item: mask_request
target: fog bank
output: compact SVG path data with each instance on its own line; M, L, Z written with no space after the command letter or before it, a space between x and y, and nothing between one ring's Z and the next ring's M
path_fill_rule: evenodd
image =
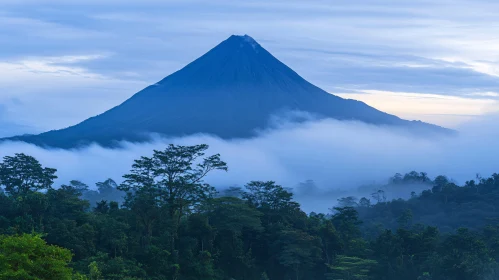
M358 186L386 182L387 178L398 172L403 173L413 170L427 172L430 178L443 174L461 183L475 177L477 173L487 176L499 171L495 161L499 155L499 147L496 143L499 129L495 124L496 116L489 116L459 128L459 135L452 137L429 138L419 137L385 127L377 127L356 122L342 122L334 120L311 121L297 125L285 123L252 139L238 140L225 140L206 135L197 135L181 138L164 138L156 137L152 143L139 144L123 143L124 149L109 149L94 145L79 150L48 150L24 143L10 142L1 144L0 156L10 155L21 152L34 156L45 166L58 168L56 186L74 179L84 182L91 186L96 182L111 178L120 183L122 175L128 172L134 159L144 156L151 156L153 149L163 149L167 144L172 143L185 145L206 144L210 145L209 153L220 153L223 160L228 163L229 172L217 172L207 178L208 182L220 188L232 186L241 186L252 180L273 180L286 187L294 188L301 182L313 180L316 188L306 196L298 194L298 200L307 205L322 196L321 208L325 211L334 203L336 194L343 196L352 193L356 195ZM323 197L324 192L331 194L331 199Z

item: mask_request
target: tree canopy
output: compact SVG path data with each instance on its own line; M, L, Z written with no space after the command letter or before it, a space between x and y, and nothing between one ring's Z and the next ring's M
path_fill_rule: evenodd
M13 279L25 280L34 279L48 280L53 279L70 280L73 276L73 271L69 266L72 256L69 250L53 245L48 245L39 235L29 234L23 234L21 235L12 235L8 236L4 235L0 236L0 279Z
M240 188L236 187L218 191L204 181L212 172L227 171L228 167L219 154L205 155L209 148L205 145L186 146L170 145L163 150L154 150L152 156L137 159L120 185L110 178L91 187L82 181L74 181L58 186L53 186L57 170L42 166L35 158L22 154L6 157L0 164L0 182L4 192L0 192L0 279L69 279L234 280L336 280L340 279L423 280L499 280L499 206L499 174L487 178L477 177L460 186L444 175L430 179L426 173L413 171L403 175L397 172L386 185L374 186L370 196L358 198L353 196L332 199L328 213L305 213L295 199L293 191L273 181L252 181ZM407 199L388 199L390 188L405 189L413 194ZM420 191L411 190L416 185Z

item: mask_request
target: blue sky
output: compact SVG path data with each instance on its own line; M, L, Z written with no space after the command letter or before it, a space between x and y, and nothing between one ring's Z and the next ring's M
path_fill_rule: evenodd
M0 137L21 133L34 133L69 126L117 105L147 85L154 83L189 63L232 34L248 34L278 58L311 82L333 94L361 100L381 110L410 119L417 119L453 127L478 116L499 110L499 2L489 0L452 0L416 1L394 0L307 1L289 0L258 1L144 0L137 1L117 0L2 0L0 11Z

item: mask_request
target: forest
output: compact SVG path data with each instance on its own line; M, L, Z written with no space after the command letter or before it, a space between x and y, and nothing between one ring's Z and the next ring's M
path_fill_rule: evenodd
M208 155L208 145L182 146L173 144L136 160L119 185L111 178L92 187L76 180L56 187L57 170L43 165L34 157L21 153L4 157L0 169L0 279L83 279L220 280L363 280L367 279L396 280L499 280L499 173L484 178L479 175L460 186L442 174L432 179L423 172L396 173L387 183L391 188L410 188L415 185L424 186L423 192L412 192L409 199L387 199L384 186L374 189L369 197L344 197L332 202L329 213L304 213L291 190L272 181L251 181L241 188L217 190L205 182L206 176L216 172L227 172L229 168L219 154Z

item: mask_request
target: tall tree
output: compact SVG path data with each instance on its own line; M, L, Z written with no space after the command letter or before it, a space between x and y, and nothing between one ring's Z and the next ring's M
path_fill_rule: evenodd
M283 210L281 209L300 207L297 203L293 201L293 193L292 193L281 186L276 184L274 181L251 181L245 186L246 190L243 194L243 198L244 198L251 204L257 208L260 208L266 210Z
M357 203L357 198L353 196L347 196L349 197L345 197L337 199L338 203L340 207L355 207L359 205L358 201Z
M167 205L170 218L178 220L187 211L201 201L207 198L214 192L214 188L202 181L211 171L218 170L228 171L226 163L221 160L219 154L214 155L202 158L209 146L207 145L183 146L170 144L164 151L154 150L153 157L143 157L135 161L132 167L131 173L124 175L125 180L123 184L119 186L119 189L129 192L135 192L143 190L153 191L159 204Z
M319 238L298 230L283 230L280 234L277 244L279 244L281 248L278 258L279 262L286 267L291 268L294 273L294 277L296 280L303 279L303 270L313 268L317 261L321 260L321 246Z
M15 156L5 156L3 160L0 164L0 185L4 186L7 193L13 196L24 196L30 192L50 189L54 181L53 180L57 178L56 174L56 169L44 167L34 157L26 155L22 153L16 153Z
M342 243L342 249L344 253L360 253L363 249L363 242L361 242L361 232L359 226L363 222L358 218L358 213L355 208L351 207L336 207L332 209L334 214L332 217L332 222L334 226L338 232Z
M147 243L152 235L152 226L164 213L169 225L169 236L170 244L169 249L174 263L171 267L176 271L171 273L175 276L177 272L178 252L177 247L178 231L181 219L185 214L189 213L202 202L211 197L215 193L215 189L203 180L212 171L220 170L227 171L228 167L220 158L219 154L204 157L209 145L184 146L171 144L164 150L154 150L152 157L142 157L135 161L129 174L124 175L125 181L118 188L128 193L124 206L131 208L134 212L143 213L138 216L146 228Z

